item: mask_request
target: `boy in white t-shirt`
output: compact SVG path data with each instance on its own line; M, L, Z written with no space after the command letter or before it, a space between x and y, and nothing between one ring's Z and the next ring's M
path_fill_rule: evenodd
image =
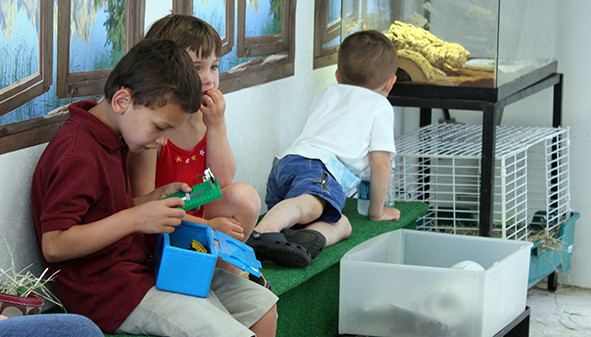
M281 265L304 268L326 246L331 245L349 237L352 228L348 219L342 212L346 197L347 181L341 179L343 171L358 174L370 165L371 171L369 218L374 221L399 220L400 214L399 209L383 207L390 181L391 158L395 152L393 110L386 97L396 81L397 58L396 49L390 40L377 31L362 31L351 35L344 40L340 47L336 77L338 83L318 93L312 101L309 115L300 135L279 158L268 177L266 201L269 210L257 226L248 240L260 260L271 260Z

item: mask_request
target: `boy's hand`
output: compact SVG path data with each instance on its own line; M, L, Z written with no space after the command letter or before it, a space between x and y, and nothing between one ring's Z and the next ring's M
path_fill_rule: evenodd
M203 94L202 104L200 110L203 115L203 121L205 125L209 128L224 124L225 122L224 116L226 105L223 95L219 89L211 89L204 93Z
M178 192L181 191L187 193L191 193L192 189L188 184L179 182L175 182L162 186L155 190L157 196L156 200L161 199Z
M158 188L147 194L142 196L136 197L134 199L136 205L140 205L148 202L162 199L177 192L181 191L187 193L191 193L192 189L188 184L179 182L175 182L163 186Z
M129 209L134 220L138 225L138 231L149 234L168 233L172 233L175 227L181 225L181 220L187 213L179 207L184 207L184 201L179 198L169 198L165 199L147 202L133 208Z
M400 218L400 212L399 210L395 208L383 207L383 211L380 217L374 218L370 216L370 220L373 221L398 221Z
M239 222L232 218L224 217L217 217L212 219L208 220L208 225L213 229L221 232L241 241L244 237L243 228Z

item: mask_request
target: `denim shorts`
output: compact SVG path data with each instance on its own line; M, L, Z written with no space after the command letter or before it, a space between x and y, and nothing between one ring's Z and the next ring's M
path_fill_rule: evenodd
M315 159L310 159L297 155L289 155L281 159L273 168L270 173L267 183L267 188L265 201L269 209L284 199L294 198L301 195L308 194L317 196L327 202L324 208L322 215L315 221L323 221L331 223L337 222L341 217L341 213L344 206L346 197L341 186L330 173L322 161Z

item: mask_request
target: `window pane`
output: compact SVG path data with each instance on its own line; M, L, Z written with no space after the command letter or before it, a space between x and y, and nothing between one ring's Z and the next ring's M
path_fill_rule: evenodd
M283 0L249 0L246 9L245 30L245 37L261 36L279 34L283 33Z
M328 22L329 24L335 21L340 20L341 16L341 1L337 0L331 0L329 1L329 5Z
M144 33L148 31L151 25L159 19L168 14L172 12L172 1L154 0L146 0L145 13L144 29Z
M97 0L93 1L73 0L71 7L71 23L72 29L70 39L70 63L69 68L70 72L93 71L91 70L108 69L113 68L125 53L125 0Z
M218 33L222 39L223 39L226 34L225 30L226 24L226 1L221 1L217 0L213 1L193 0L193 15L209 23Z
M39 72L39 42L38 33L40 29L39 24L39 4L37 1L34 8L26 8L15 1L0 7L0 21L2 24L2 35L0 38L0 55L2 55L2 62L0 62L0 89L5 88L12 84L29 76Z
M337 0L329 0L328 17L328 23L326 29L330 31L331 30L336 29L339 33L334 37L329 34L329 38L332 37L332 39L328 41L324 41L323 48L339 45L340 43L340 30L341 8L341 1Z

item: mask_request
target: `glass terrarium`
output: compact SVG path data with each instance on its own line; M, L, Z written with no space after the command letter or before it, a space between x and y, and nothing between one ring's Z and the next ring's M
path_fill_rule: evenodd
M341 33L342 39L355 31L373 29L383 32L395 43L399 56L398 85L402 83L443 87L492 88L497 89L509 86L514 93L556 72L557 0L380 0L343 0L341 4L342 16Z

